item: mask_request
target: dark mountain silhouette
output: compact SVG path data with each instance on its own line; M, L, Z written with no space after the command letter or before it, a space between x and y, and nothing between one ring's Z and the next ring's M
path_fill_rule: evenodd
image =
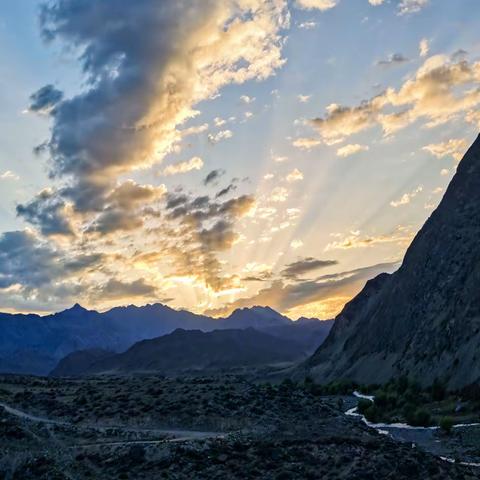
M266 332L277 327L283 327L283 330L271 333L280 338L290 338L289 328L300 338L301 326L267 307L256 307L234 311L228 318L216 319L182 310L176 310L161 304L148 305L141 307L134 306L118 307L103 313L88 310L77 304L73 308L48 316L0 314L0 372L36 374L46 374L54 368L60 359L73 352L80 350L99 349L117 352L122 352L140 340L155 338L172 332L177 329L209 331L220 329L237 329L253 327ZM318 321L319 329L304 329L312 334L302 347L307 351L312 350L322 342L330 325Z
M95 363L113 355L116 353L106 350L92 348L94 349L81 350L70 353L62 359L51 373L52 376L79 376L90 369Z
M438 208L432 214L411 244L398 271L390 275L383 274L368 282L362 292L349 302L337 318L328 338L304 366L317 379L325 383L342 377L365 383L383 382L392 377L404 374L414 377L424 384L429 384L437 377L445 380L453 388L480 381L480 140L479 136L464 157Z
M184 371L200 371L219 370L237 367L257 366L298 360L306 355L302 345L291 340L282 339L248 328L241 330L215 330L211 332L178 329L167 335L149 340L144 340L135 344L125 352L111 355L104 351L86 351L73 353L64 358L52 372L52 376L64 376L87 375L103 373L141 373L152 372L164 374L178 373Z

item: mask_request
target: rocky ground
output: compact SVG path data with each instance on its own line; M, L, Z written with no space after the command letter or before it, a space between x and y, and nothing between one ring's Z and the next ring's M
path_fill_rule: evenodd
M9 376L0 378L0 403L9 407L0 411L0 479L210 479L317 479L412 479L464 479L479 478L477 469L446 462L406 443L397 442L344 415L345 402L339 397L324 397L311 385L283 383L277 385L255 384L237 377L167 379L156 377L114 378L110 377L75 380L58 380L43 378Z

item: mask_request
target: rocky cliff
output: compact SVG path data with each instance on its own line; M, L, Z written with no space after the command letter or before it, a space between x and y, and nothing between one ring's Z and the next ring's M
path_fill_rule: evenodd
M412 242L398 271L390 275L383 274L368 282L363 290L343 310L337 318L328 338L304 366L309 373L318 380L325 382L341 378L350 379L365 383L383 382L394 376L405 374L416 378L426 386L436 377L445 379L452 389L478 381L480 377L480 136L465 155L441 202Z

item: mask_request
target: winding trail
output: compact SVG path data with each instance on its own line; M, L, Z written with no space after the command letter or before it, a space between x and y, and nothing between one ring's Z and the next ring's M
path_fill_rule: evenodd
M145 429L132 427L90 424L80 426L72 423L33 415L0 402L0 408L4 408L6 412L23 420L39 423L77 428L82 428L99 430L114 429L120 430L124 432L147 433L165 437L167 438L152 440L122 440L107 442L96 442L88 444L78 444L77 447L101 446L117 446L133 444L154 444L179 442L197 440L202 440L215 438L220 439L225 438L227 434L222 432L197 431L173 429Z

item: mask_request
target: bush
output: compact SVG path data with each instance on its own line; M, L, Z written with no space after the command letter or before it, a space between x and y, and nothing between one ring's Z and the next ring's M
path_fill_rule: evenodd
M450 434L454 424L453 419L450 417L443 417L440 421L440 426L441 430L445 433Z
M381 411L373 404L372 404L364 411L365 418L369 421L373 423L378 423L381 419Z
M380 408L385 408L388 404L388 399L387 395L383 392L381 392L377 394L375 398L375 404Z
M357 408L358 412L364 415L365 415L366 410L372 406L372 402L370 400L366 399L361 399L358 401Z
M426 427L430 425L431 423L431 418L430 413L426 410L422 408L418 408L420 409L415 410L413 417L411 418L411 422L408 422L413 426L421 426Z

